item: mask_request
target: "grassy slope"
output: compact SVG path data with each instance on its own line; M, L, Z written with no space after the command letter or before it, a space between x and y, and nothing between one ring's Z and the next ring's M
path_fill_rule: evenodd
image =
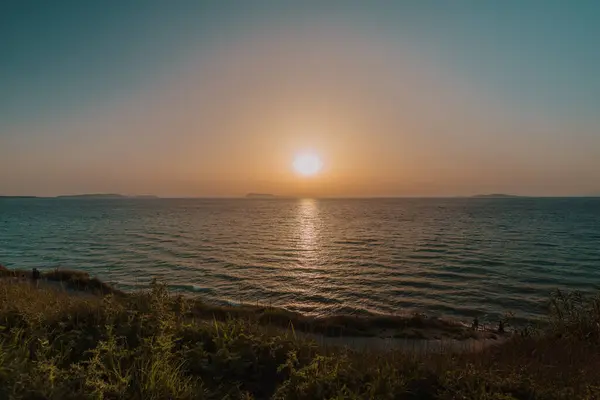
M325 348L297 338L292 327L286 330L269 329L252 318L235 317L209 321L204 318L194 318L192 301L169 295L163 286L155 285L151 291L127 296L75 296L47 288L35 289L29 283L0 280L0 398L31 399L164 399L221 398L333 399L600 399L600 299L587 300L576 296L555 296L548 331L513 338L501 345L473 354L434 354L418 357L400 352L359 353L337 348Z
M356 316L342 315L323 317L312 317L278 308L246 304L241 306L219 306L206 303L197 297L191 301L188 314L198 318L224 320L231 318L251 319L257 324L265 326L275 326L286 328L293 324L295 330L306 333L337 337L341 336L403 338L408 339L473 339L486 338L497 339L499 335L492 331L475 331L454 321L428 317L418 314L407 316L378 315L368 316ZM129 295L81 271L59 269L42 272L43 281L60 282L65 288L99 295L112 294L121 298ZM9 278L29 279L32 271L8 269L0 266L0 277Z
M251 319L259 325L287 328L292 324L296 331L334 337L346 336L361 337L377 337L415 339L498 339L501 335L491 330L481 330L477 332L455 321L436 318L429 318L420 314L405 316L383 315L361 316L340 315L324 317L312 317L279 308L247 304L240 306L220 306L206 303L198 298L191 300L188 313L198 318L224 320L231 318ZM59 282L67 289L100 295L112 294L120 298L127 297L128 294L116 289L85 272L65 269L57 269L42 272L42 280L54 283ZM31 277L31 270L13 270L0 266L0 278L15 278L27 280Z

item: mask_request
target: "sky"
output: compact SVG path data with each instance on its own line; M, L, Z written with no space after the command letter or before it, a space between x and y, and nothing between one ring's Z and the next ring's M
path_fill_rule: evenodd
M336 197L423 196L460 196L484 193L506 193L540 196L600 195L600 49L600 3L592 1L369 1L223 1L149 0L61 1L6 0L0 3L0 195L53 195L89 193L152 194L169 197L230 197L257 191L285 195ZM309 178L293 171L294 158L303 151L319 156L323 169Z

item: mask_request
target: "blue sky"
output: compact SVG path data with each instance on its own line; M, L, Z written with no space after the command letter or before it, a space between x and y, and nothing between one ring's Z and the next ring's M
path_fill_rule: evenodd
M10 194L52 194L89 191L139 191L169 195L236 195L256 187L330 195L451 195L493 190L545 195L600 193L600 77L600 53L597 43L600 38L600 3L589 1L481 1L333 2L289 1L22 1L3 1L0 14L0 191ZM279 171L287 159L286 135L300 147L310 146L331 155L331 174L322 178L323 182L301 183ZM310 114L323 133L298 139L284 129L266 134L269 117L288 111L301 119ZM240 119L252 112L251 128L227 126L208 111L162 100L171 97L191 96L199 104L209 104L222 110L232 106L228 119ZM355 135L322 121L330 117L357 128L361 123L343 115L345 101L361 110L360 96L366 90L363 120L379 119ZM255 104L285 104L283 91L306 101L309 112L294 99L287 110L255 111ZM352 165L348 161L357 149L341 150L350 139L374 155ZM393 112L394 101L414 107L421 120L415 122ZM263 148L273 143L274 159L237 150L236 146ZM381 149L400 145L408 153L403 164ZM163 173L156 173L154 162L161 150L165 153ZM168 141L175 136L179 142L198 146L194 154ZM332 114L309 109L322 101ZM482 176L469 174L490 159ZM324 97L320 88L332 84L331 97ZM422 64L427 73L418 77L411 75ZM434 147L447 139L454 150ZM365 54L372 54L375 67L370 69ZM439 121L452 120L435 127L423 120ZM257 167L252 176L245 174L249 165ZM334 191L323 190L337 179ZM168 125L179 114L177 128ZM123 150L115 155L108 143ZM390 91L395 83L406 90ZM207 126L196 128L196 119ZM269 78L260 71L273 71ZM76 151L80 158L67 156ZM197 157L212 161L196 162Z

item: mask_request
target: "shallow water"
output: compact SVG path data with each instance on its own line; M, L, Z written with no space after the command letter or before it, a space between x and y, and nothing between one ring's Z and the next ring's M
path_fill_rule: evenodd
M124 289L146 287L153 276L167 282L173 290L196 293L217 302L246 302L275 305L309 314L370 313L396 314L417 311L429 314L469 318L475 315L493 320L508 310L523 318L533 318L543 313L549 291L555 288L592 290L600 285L600 199L585 198L553 199L518 198L514 199L271 199L224 199L0 199L0 263L10 267L30 268L34 266L84 269Z

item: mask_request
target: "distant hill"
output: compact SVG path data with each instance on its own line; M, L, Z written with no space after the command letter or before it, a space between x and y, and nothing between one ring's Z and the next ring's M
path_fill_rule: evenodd
M246 198L260 198L264 199L273 198L277 197L273 194L257 193L248 193L246 196Z
M115 194L109 193L107 194L89 194L67 195L60 195L56 197L59 198L79 198L100 199L115 199L126 198L126 196L119 194Z
M522 197L522 196L506 194L493 193L495 194L481 194L473 196L471 197L476 198L515 198Z
M0 199L4 198L11 199L30 199L39 198L36 196L10 196L0 195Z
M103 194L105 193L100 193L96 194L88 194L66 195L60 195L55 197L60 198L65 198L88 199L128 199L132 198L137 199L157 199L160 197L153 195L134 195L130 196L126 195L109 193Z

